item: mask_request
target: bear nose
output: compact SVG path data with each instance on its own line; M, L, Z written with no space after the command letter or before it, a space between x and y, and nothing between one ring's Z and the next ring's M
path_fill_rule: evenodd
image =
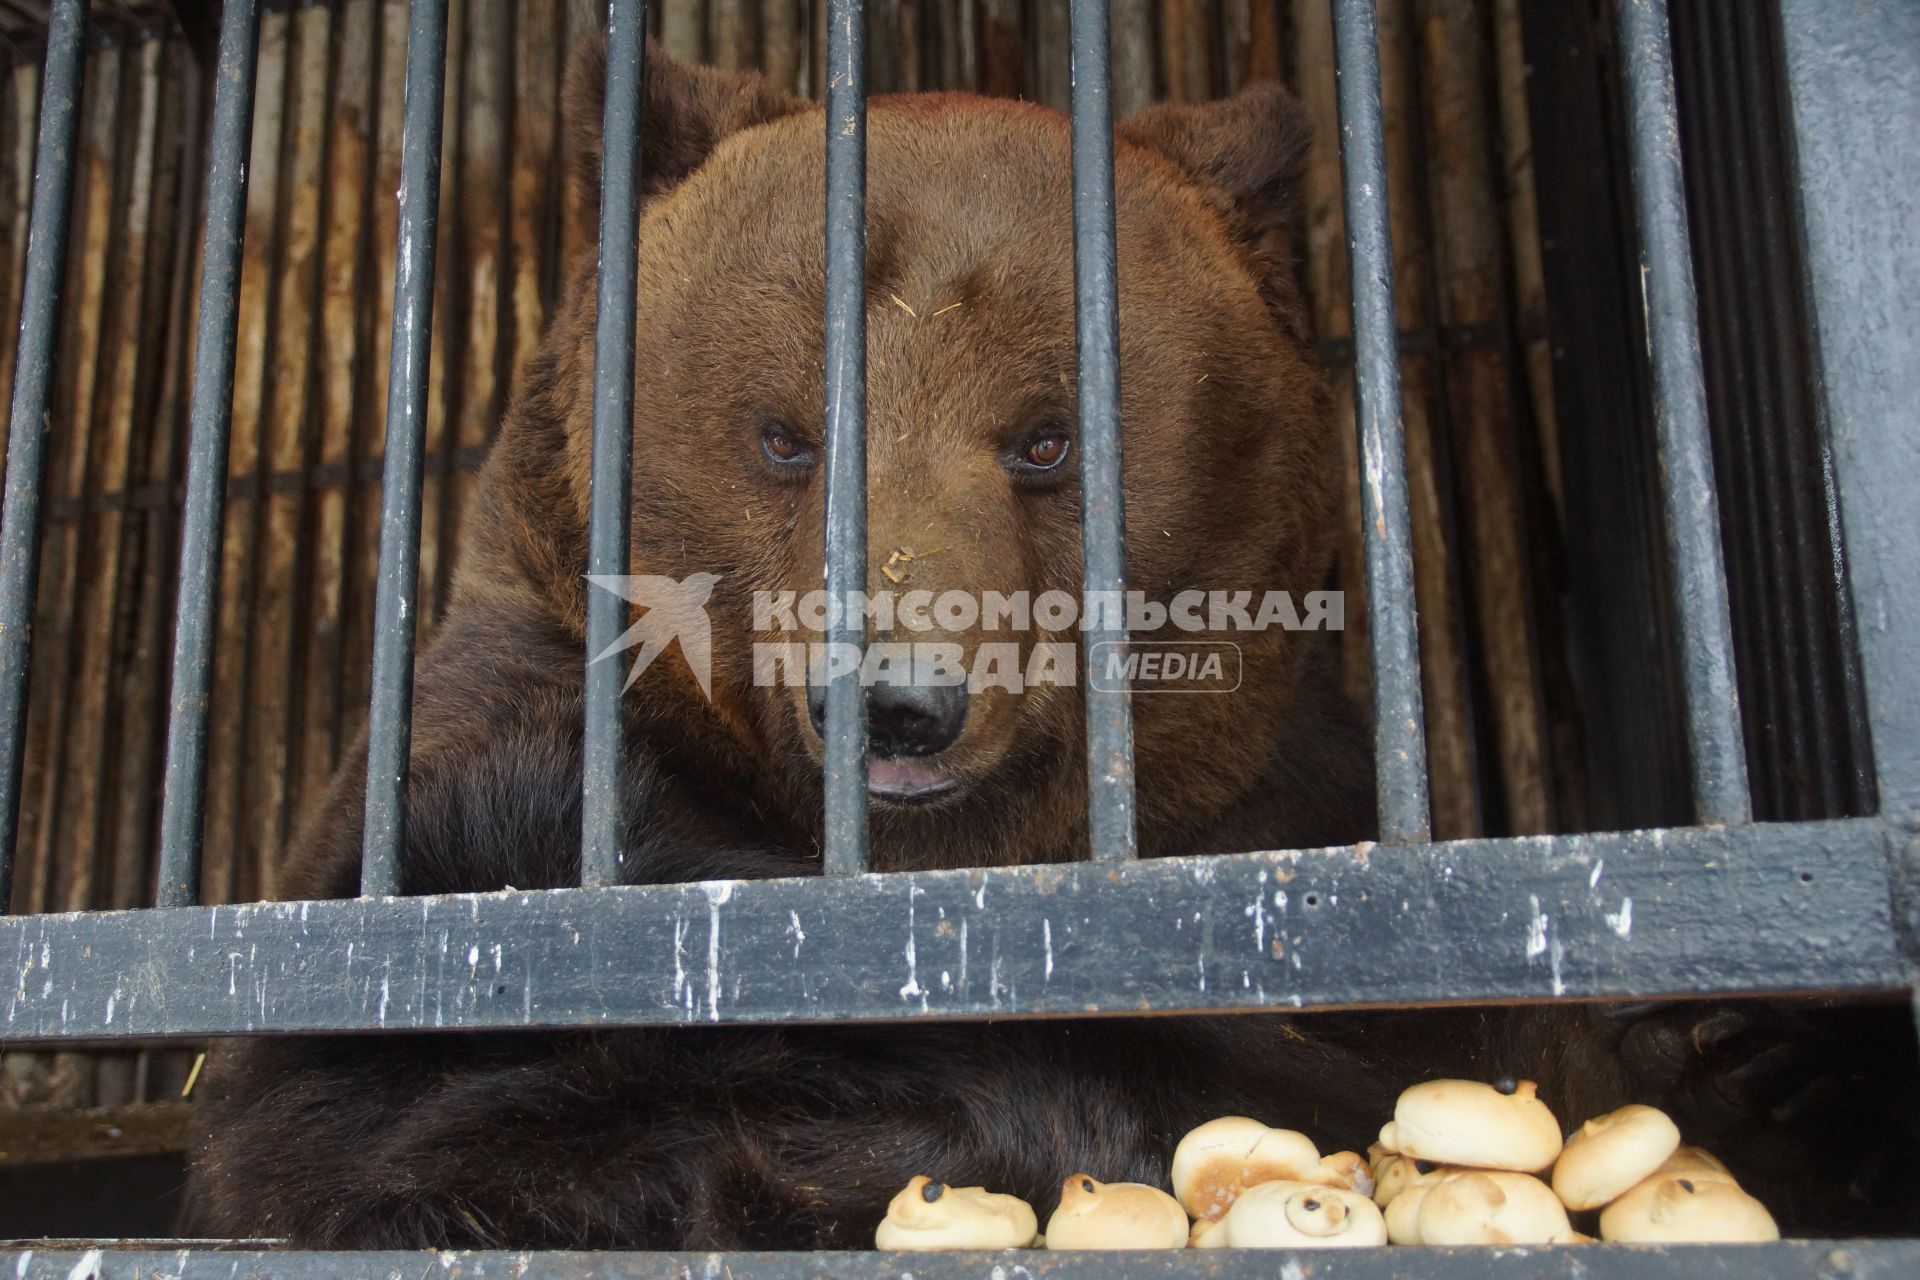
M959 738L967 720L968 704L965 686L879 681L867 689L869 751L875 755L891 757L926 756L948 748ZM808 716L815 731L825 737L825 686L820 684L808 684Z
M868 714L870 752L884 756L925 756L944 750L960 737L969 710L964 686L881 682L869 689Z

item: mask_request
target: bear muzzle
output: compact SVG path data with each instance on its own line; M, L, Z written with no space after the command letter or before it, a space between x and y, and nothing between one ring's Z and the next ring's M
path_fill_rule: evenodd
M924 760L952 746L960 737L967 723L969 695L964 685L881 680L865 689L870 760L869 793L877 797L896 800L924 800L955 789L959 779ZM815 732L825 737L825 685L811 682L807 690L808 719Z

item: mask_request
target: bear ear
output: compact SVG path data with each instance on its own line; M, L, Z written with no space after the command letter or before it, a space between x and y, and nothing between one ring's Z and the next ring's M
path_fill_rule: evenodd
M1312 134L1306 113L1295 98L1275 82L1252 83L1231 99L1197 104L1161 103L1144 109L1118 127L1117 134L1126 141L1155 152L1174 164L1222 214L1232 232L1280 273L1291 272L1297 224L1301 216L1303 176Z
M721 140L734 132L807 109L808 103L776 91L761 75L682 65L649 40L644 71L641 172L643 195L654 195L671 189L703 164ZM607 54L605 31L583 39L570 55L563 87L562 112L574 181L589 218L598 214Z

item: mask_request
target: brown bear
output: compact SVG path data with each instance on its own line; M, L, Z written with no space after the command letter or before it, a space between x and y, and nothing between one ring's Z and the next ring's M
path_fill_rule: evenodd
M1179 1134L1216 1114L1248 1112L1363 1147L1403 1083L1439 1066L1555 1078L1550 1054L1510 1047L1483 1022L1261 1017L1024 1024L296 1038L221 1049L210 1064L190 1190L197 1231L318 1246L865 1247L891 1196L917 1172L1021 1194L1045 1213L1065 1172L1160 1184ZM628 882L809 875L819 870L821 780L817 685L755 681L753 593L817 588L822 564L823 113L749 76L683 68L654 53L647 68L631 529L633 573L713 580L711 691L670 651L627 694ZM875 98L869 113L869 559L873 588L1078 594L1080 558L1068 121L1035 105L949 94ZM1337 445L1292 275L1291 230L1306 136L1297 109L1277 87L1257 86L1221 104L1153 107L1119 126L1115 158L1130 583L1163 603L1184 589L1311 592L1327 578L1336 522ZM451 609L418 669L405 893L574 885L579 861L585 543L595 308L594 258L574 262L565 298L487 463ZM1331 679L1326 634L1274 628L1239 636L1245 669L1230 696L1136 698L1142 852L1157 855L1335 844L1367 837L1373 822L1367 737ZM871 695L873 864L879 870L1072 860L1087 850L1081 690L1070 685L959 690L910 678ZM283 884L291 897L347 897L357 892L363 780L350 767L306 827ZM567 97L591 207L604 54L589 45L572 66ZM973 654L984 628L935 624L930 634ZM1618 1073L1593 1064L1571 1076L1611 1102ZM1021 646L1074 637L1030 630Z

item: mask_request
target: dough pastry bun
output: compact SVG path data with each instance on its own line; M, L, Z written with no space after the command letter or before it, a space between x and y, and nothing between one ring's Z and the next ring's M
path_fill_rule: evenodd
M1102 1183L1085 1174L1075 1174L1064 1181L1059 1205L1047 1222L1044 1234L1048 1250L1114 1250L1180 1249L1187 1246L1190 1230L1187 1214L1172 1196L1157 1188L1135 1183Z
M1552 1187L1569 1209L1579 1211L1599 1208L1610 1203L1653 1174L1680 1148L1680 1132L1668 1115L1650 1106L1630 1105L1588 1121L1568 1139L1552 1170Z
M1296 1131L1271 1127L1245 1116L1226 1116L1202 1124L1183 1137L1174 1152L1170 1177L1174 1193L1184 1210L1195 1219L1219 1221L1247 1187L1271 1181L1320 1182L1351 1187L1351 1180L1322 1165L1322 1156L1311 1139Z
M891 1251L959 1250L1024 1248L1032 1246L1038 1230L1035 1210L1016 1196L989 1192L979 1187L952 1187L918 1175L889 1203L887 1215L875 1232L876 1248Z
M1353 1190L1322 1184L1294 1181L1272 1181L1255 1185L1243 1192L1217 1224L1205 1223L1205 1231L1196 1226L1194 1247L1281 1248L1364 1247L1386 1245L1388 1236L1381 1212L1371 1199Z
M1534 1173L1549 1168L1562 1151L1561 1127L1551 1111L1537 1098L1535 1082L1506 1080L1492 1085L1471 1081L1442 1079L1413 1086L1400 1095L1392 1121L1380 1131L1380 1144L1386 1150L1417 1159L1481 1169Z
M1394 1244L1459 1245L1510 1245L1570 1242L1574 1234L1565 1208L1549 1186L1533 1175L1503 1170L1448 1168L1418 1177L1391 1202L1384 1215L1389 1237Z
M1598 1224L1603 1241L1633 1243L1741 1243L1778 1241L1779 1228L1766 1207L1724 1174L1704 1173L1657 1174L1638 1184L1603 1210Z

